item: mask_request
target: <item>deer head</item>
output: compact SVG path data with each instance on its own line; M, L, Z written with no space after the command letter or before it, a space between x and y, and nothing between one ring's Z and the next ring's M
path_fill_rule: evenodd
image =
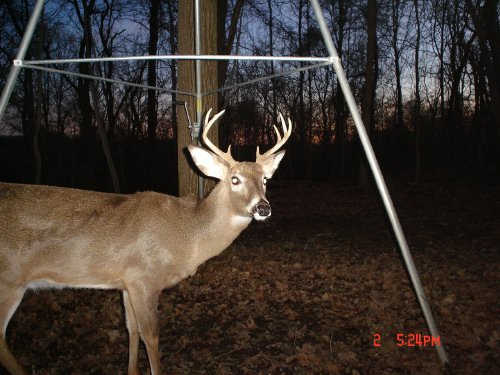
M275 152L283 146L291 135L292 127L290 120L288 128L281 114L279 114L282 125L284 136L281 136L275 125L274 129L277 135L277 143L264 154L260 154L258 146L257 149L255 162L236 162L231 155L231 146L224 152L214 145L207 136L209 130L224 111L218 113L210 119L211 108L205 118L205 127L202 134L202 140L209 150L193 145L188 146L189 151L197 167L207 176L220 180L219 184L227 193L231 208L236 215L242 218L247 217L252 217L257 220L266 220L271 214L271 207L265 196L267 180L271 178L285 155L285 151Z

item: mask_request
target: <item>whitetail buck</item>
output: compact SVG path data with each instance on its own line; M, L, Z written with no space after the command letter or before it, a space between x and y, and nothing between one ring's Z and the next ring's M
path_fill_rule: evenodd
M27 289L50 287L72 287L117 289L122 290L129 338L129 374L139 374L138 359L139 336L145 344L152 374L160 374L160 362L158 350L159 334L157 307L159 293L195 273L199 265L222 252L249 224L252 219L264 220L271 215L271 208L265 196L266 180L273 175L284 155L284 151L276 152L291 135L291 121L287 126L280 113L284 134L283 139L275 126L278 139L277 144L264 154L256 153L256 162L237 162L231 157L230 148L224 153L207 138L208 130L223 112L218 113L209 121L210 110L205 119L206 125L202 135L204 143L211 152L193 145L187 147L197 167L206 175L221 180L205 200L185 199L152 192L121 195L53 187L0 183L0 316L2 331L0 342L0 363L12 374L25 373L11 353L5 341L6 328Z

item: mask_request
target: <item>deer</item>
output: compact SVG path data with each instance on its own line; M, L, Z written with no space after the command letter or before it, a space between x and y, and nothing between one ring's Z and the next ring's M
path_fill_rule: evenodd
M292 123L288 118L288 127L280 112L283 136L274 125L277 141L268 151L261 154L257 145L256 162L237 162L231 156L231 145L225 153L208 139L208 131L224 111L218 113L210 118L211 108L206 115L202 138L205 148L190 144L188 151L196 167L206 176L220 180L204 200L188 197L177 197L148 191L125 195L39 185L0 183L0 321L2 330L0 340L0 364L12 374L26 374L10 350L6 341L7 326L27 290L45 288L92 288L121 290L129 342L128 374L139 374L138 358L139 340L144 341L151 375L160 375L158 303L160 293L196 273L198 266L225 250L253 220L263 221L271 217L271 207L266 197L266 182L274 174L285 154L284 150L278 151L288 140L292 131Z

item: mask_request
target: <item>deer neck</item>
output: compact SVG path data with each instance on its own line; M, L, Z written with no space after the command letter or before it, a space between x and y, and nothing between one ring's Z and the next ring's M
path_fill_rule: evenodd
M229 205L227 194L222 184L218 184L206 198L199 205L199 214L198 218L200 231L197 238L198 242L197 261L198 265L213 257L218 255L229 246L244 229L249 225L252 220L252 216L242 216L237 214Z

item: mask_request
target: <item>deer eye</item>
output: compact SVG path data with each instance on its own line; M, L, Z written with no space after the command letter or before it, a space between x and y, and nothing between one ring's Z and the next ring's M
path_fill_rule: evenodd
M239 185L241 182L239 178L235 176L234 175L231 179L232 184L235 185Z

